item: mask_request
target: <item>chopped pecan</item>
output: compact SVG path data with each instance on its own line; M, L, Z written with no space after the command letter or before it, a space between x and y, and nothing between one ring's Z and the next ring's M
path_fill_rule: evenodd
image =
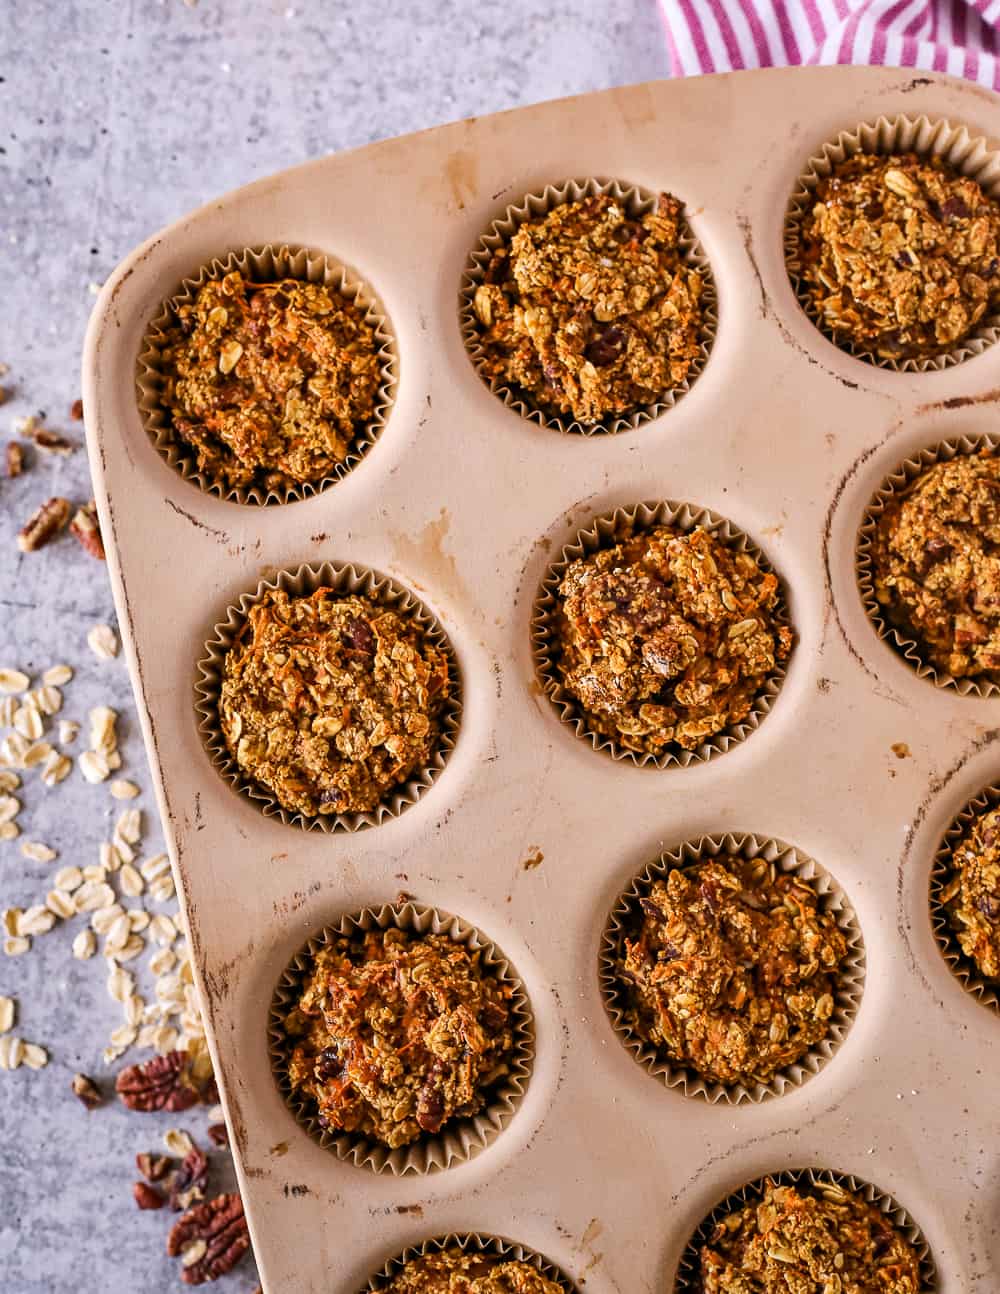
M72 1091L88 1110L97 1109L104 1101L104 1096L94 1081L85 1074L77 1073L72 1079Z
M139 1171L148 1181L155 1182L160 1181L174 1169L176 1161L173 1157L165 1155L158 1155L147 1152L143 1152L136 1155L136 1164Z
M65 526L69 520L71 509L70 503L65 498L53 497L37 509L20 531L17 542L20 550L24 552L36 551L52 540Z
M181 1257L183 1269L180 1277L185 1284L196 1285L215 1280L231 1271L251 1246L240 1195L234 1193L221 1195L188 1211L175 1224L168 1236L167 1252L170 1257Z
M164 1196L160 1192L145 1182L138 1181L133 1184L133 1196L138 1207L142 1210L152 1210L161 1209L166 1203Z
M228 1147L229 1143L228 1130L224 1123L209 1124L207 1131L209 1137L215 1146L220 1147Z
M209 1167L207 1156L194 1144L174 1176L170 1186L170 1208L175 1211L183 1211L203 1200L208 1177Z
M70 410L70 416L73 421L81 421L84 415L83 400L78 398L72 403Z
M70 532L91 556L100 560L105 560L105 552L94 500L91 500L88 504L77 510L70 525Z
M176 1050L154 1057L146 1063L131 1066L120 1072L116 1080L116 1089L123 1103L130 1109L146 1112L163 1110L174 1112L186 1110L198 1103L199 1093L191 1079L187 1051Z
M12 441L7 444L6 451L6 473L8 478L12 479L20 475L24 470L24 451L22 446L16 442Z
M43 427L33 427L29 433L32 440L43 452L63 456L67 456L75 451L77 445L60 434Z

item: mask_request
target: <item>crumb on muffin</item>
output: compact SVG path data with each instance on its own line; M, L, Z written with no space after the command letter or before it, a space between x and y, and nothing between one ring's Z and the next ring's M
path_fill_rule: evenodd
M532 1264L477 1251L463 1251L456 1246L428 1253L409 1260L387 1286L384 1294L565 1294L563 1286L547 1277Z

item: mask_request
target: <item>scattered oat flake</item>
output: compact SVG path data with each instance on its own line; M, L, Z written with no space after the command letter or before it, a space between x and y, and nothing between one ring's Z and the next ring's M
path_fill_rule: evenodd
M168 949L177 936L177 930L171 918L163 914L158 914L152 918L150 925L150 937L163 948ZM173 959L170 964L170 968L173 964Z
M41 774L41 779L44 785L51 787L60 783L68 776L72 769L72 761L67 757L53 752L46 761Z
M114 892L108 884L99 882L87 881L74 895L77 912L93 912L99 909L113 905L114 901Z
M98 935L106 935L118 918L124 915L124 908L117 902L93 911L91 918L91 927Z
M58 738L61 745L71 744L76 738L79 732L80 725L76 722L71 720L62 720L59 725L58 732Z
M120 888L126 896L134 898L142 894L144 887L144 881L138 870L132 864L124 864L121 869L119 877Z
M27 1042L24 1046L22 1059L24 1064L34 1070L40 1070L48 1064L49 1056L45 1048L37 1044Z
M107 877L107 870L102 864L93 864L84 866L82 873L84 880L99 883L106 881Z
M125 811L120 815L115 830L116 836L120 837L130 844L135 844L140 840L142 824L141 810L132 808Z
M145 947L145 940L140 934L132 934L127 941L125 945L116 955L120 961L129 961L140 955L143 951Z
M3 945L3 950L6 956L16 956L21 955L29 951L31 946L31 940L27 937L15 935L5 938Z
M53 881L56 888L67 891L72 891L79 887L84 878L81 869L73 864L60 869L54 874Z
M20 845L20 851L23 856L33 861L43 863L54 861L58 856L58 852L41 842L26 840Z
M14 716L18 707L18 703L16 695L10 694L5 695L0 695L0 727L8 727L12 725Z
M115 845L110 842L101 842L99 853L101 865L111 872L117 871L121 865L122 859Z
M15 767L22 767L25 753L28 748L28 744L20 733L12 732L7 734L0 746L0 763Z
M140 788L134 783L126 779L116 779L110 783L110 790L112 797L118 800L127 800L136 798L140 793Z
M29 687L30 677L21 671L6 667L0 667L0 692L11 694L23 692Z
M140 870L144 878L150 882L169 874L169 859L165 852L152 857L140 864Z
M23 767L30 768L42 764L48 765L49 761L56 762L59 756L48 742L36 741L24 749L22 759ZM45 769L43 769L43 781L44 779Z
M20 801L15 797L11 795L4 795L0 797L0 823L6 823L12 821L20 811L21 805Z
M9 935L16 935L17 931L17 926L21 913L21 908L5 908L2 913L2 922L5 932Z
M27 694L41 714L50 717L56 714L62 708L63 700L62 693L58 687L50 685L45 685Z
M4 823L0 823L0 841L7 841L17 838L20 833L20 829L14 821Z
M44 731L44 725L40 713L32 705L26 704L20 707L14 717L14 729L29 741L37 741L42 735Z
M78 766L85 779L92 784L97 784L107 779L110 774L110 769L106 757L96 751L86 751L78 758Z
M10 770L2 769L0 772L0 792L8 793L18 790L21 784L21 780L17 773Z
M106 624L99 624L92 627L87 636L87 642L93 652L101 659L111 659L117 655L119 648L118 638L114 631ZM20 688L15 690L24 690Z
M15 1021L16 1002L13 998L5 996L0 996L0 1034L8 1033L13 1026Z
M67 664L61 664L48 668L42 675L43 685L55 687L61 687L73 679L73 669Z
M132 931L138 933L146 930L150 923L150 914L141 908L128 910L128 914Z
M18 922L17 936L32 936L48 933L52 928L55 922L55 915L43 905L33 905L23 912Z
M0 1069L7 1071L16 1070L21 1063L24 1053L24 1044L22 1040L16 1037L7 1035L0 1038Z
M175 896L175 887L171 876L167 875L156 880L150 885L150 893L153 899L158 902L166 902L172 900Z
M66 920L71 919L75 914L75 905L70 892L59 889L52 889L46 896L45 907L57 917Z
M133 995L135 988L135 977L129 972L117 966L110 973L107 983L107 990L112 999L123 1004Z
M91 929L83 929L78 933L73 942L72 948L73 956L78 959L83 960L91 958L96 950L96 937Z

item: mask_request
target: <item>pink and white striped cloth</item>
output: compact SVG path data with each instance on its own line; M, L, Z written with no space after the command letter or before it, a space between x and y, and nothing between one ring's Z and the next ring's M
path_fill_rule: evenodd
M934 70L962 76L989 88L1000 89L1000 0L661 0L667 27L673 73L679 75L771 66L834 64L872 64Z

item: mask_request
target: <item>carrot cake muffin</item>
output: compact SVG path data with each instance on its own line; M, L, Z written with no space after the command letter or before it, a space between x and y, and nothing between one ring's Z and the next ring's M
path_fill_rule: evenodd
M324 285L290 279L257 284L235 270L219 279L208 279L193 299L173 308L158 366L164 380L160 398L175 439L190 448L202 473L227 487L281 489L328 478L348 455L359 432L373 417L381 376L378 341L363 307Z
M703 275L685 261L681 247L682 203L668 194L660 194L654 211L631 219L618 199L601 194L558 206L545 216L523 223L510 241L495 251L472 301L486 358L481 368L487 378L513 386L532 406L554 415L569 415L585 425L653 403L686 379L698 352L702 321Z
M562 1285L545 1277L535 1266L523 1261L506 1260L496 1255L478 1252L464 1252L455 1246L447 1249L422 1255L409 1261L385 1288L385 1294L565 1294Z
M906 636L915 638L926 661L955 678L974 677L1000 668L1000 459L989 452L972 456L964 455L929 467L901 494L890 499L876 526L872 554L875 594L889 621Z
M801 280L818 319L836 338L885 358L927 357L951 350L1000 304L1000 204L988 197L976 181L960 175L938 157L922 158L911 153L882 156L861 153L844 161L813 191L811 209L800 225Z
M360 596L343 595L324 587L305 597L271 589L253 605L224 660L219 708L222 730L228 748L243 775L274 795L283 808L306 815L367 812L429 760L440 733L440 717L450 690L448 657L413 620Z
M861 1196L832 1183L779 1185L768 1179L762 1199L720 1219L709 1242L701 1248L701 1294L869 1294L920 1294L920 1265L916 1251L892 1220Z
M847 943L833 916L823 911L815 888L799 877L779 870L767 861L723 856L670 873L666 880L656 880L640 902L631 933L626 936L619 970L628 1006L626 1017L633 1033L666 1052L670 1060L724 1085L766 1083L776 1072L796 1062L828 1035L838 973L847 953Z
M951 861L954 875L944 887L941 895L962 951L971 959L982 976L992 979L1000 978L1000 808L993 808L978 815L953 848Z
M788 657L792 644L792 630L776 621L780 590L776 575L764 571L751 554L728 548L700 526L688 532L662 526L628 536L621 542L570 563L560 585L558 669L566 690L579 700L591 728L631 750L658 754L673 743L687 750L746 717L769 675Z
M454 1120L475 1115L486 1105L490 1091L506 1073L514 1046L511 1007L512 986L484 969L480 953L438 933L421 935L393 928L338 938L315 954L298 1002L285 1019L292 1048L287 1072L294 1092L307 1098L325 1130L361 1134L394 1149L439 1131Z

